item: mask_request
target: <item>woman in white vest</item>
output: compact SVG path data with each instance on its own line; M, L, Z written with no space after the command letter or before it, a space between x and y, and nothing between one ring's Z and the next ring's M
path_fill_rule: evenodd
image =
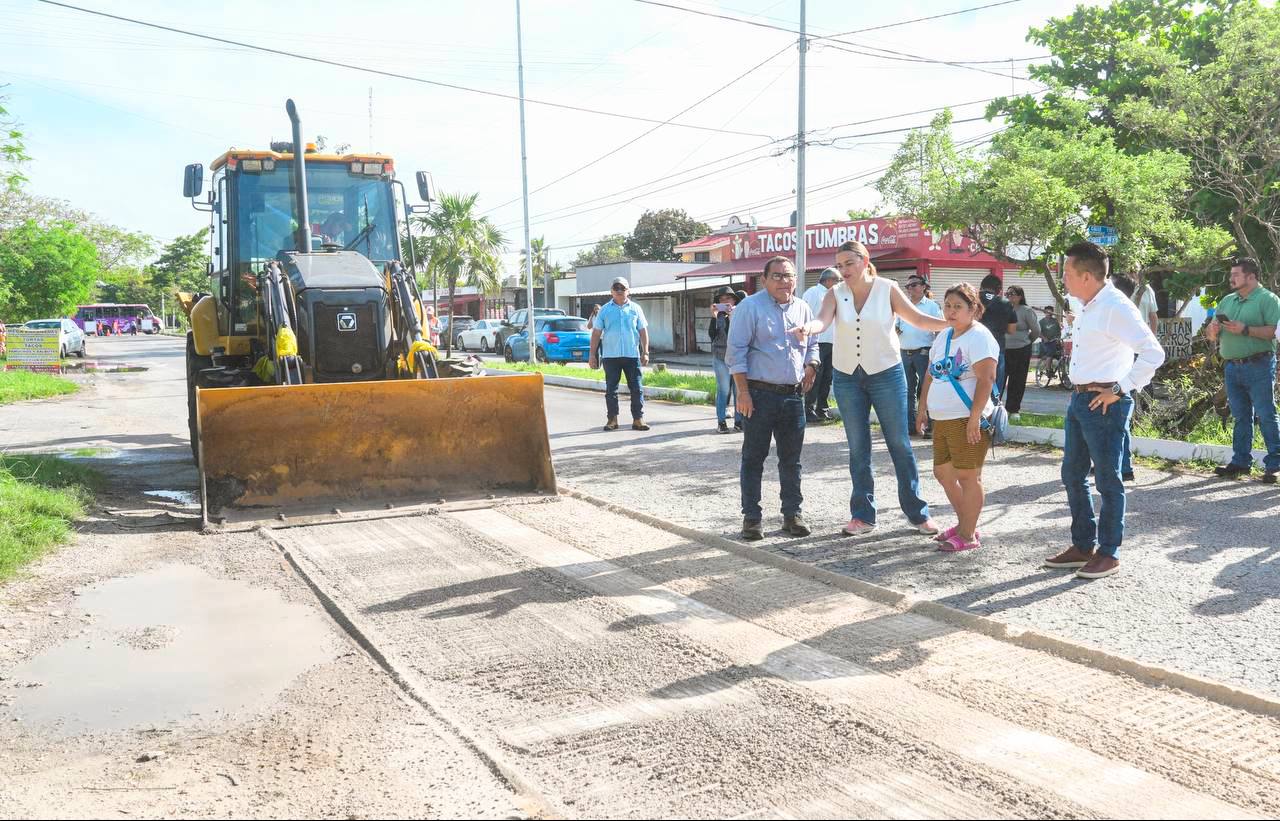
M874 408L896 472L899 505L913 526L923 534L938 534L925 501L920 497L918 472L909 438L906 378L901 359L895 316L918 329L939 333L948 327L946 321L920 312L892 280L878 277L864 244L846 241L836 253L836 267L844 281L827 292L820 316L805 327L806 333L819 333L835 323L833 354L833 391L841 414L849 449L849 469L853 486L850 504L851 519L842 532L857 536L876 528L876 508L871 461L870 411Z

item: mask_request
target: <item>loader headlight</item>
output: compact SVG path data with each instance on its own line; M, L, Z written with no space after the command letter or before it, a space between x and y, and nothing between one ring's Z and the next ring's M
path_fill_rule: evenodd
M362 365L359 363L355 363L351 366L351 370L353 374L358 374L362 373L363 369Z

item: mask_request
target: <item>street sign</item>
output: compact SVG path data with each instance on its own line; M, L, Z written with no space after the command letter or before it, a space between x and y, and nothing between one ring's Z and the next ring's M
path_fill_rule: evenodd
M32 370L57 371L60 366L60 328L36 329L20 327L12 328L7 331L8 367Z
M1109 226L1091 225L1087 228L1089 241L1101 246L1112 246L1118 244L1118 234L1114 228Z

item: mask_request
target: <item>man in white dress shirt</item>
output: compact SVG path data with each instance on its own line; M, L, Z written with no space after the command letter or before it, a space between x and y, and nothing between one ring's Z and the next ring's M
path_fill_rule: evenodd
M1107 254L1093 243L1081 242L1067 250L1064 278L1065 289L1082 303L1073 325L1073 349L1069 372L1074 391L1064 423L1065 439L1062 474L1072 517L1070 548L1045 561L1045 567L1076 569L1077 577L1096 580L1119 571L1118 551L1123 538L1126 496L1121 476L1122 448L1135 393L1149 383L1166 354L1137 307L1107 280ZM1096 516L1087 480L1091 464L1095 467L1095 483L1102 500Z

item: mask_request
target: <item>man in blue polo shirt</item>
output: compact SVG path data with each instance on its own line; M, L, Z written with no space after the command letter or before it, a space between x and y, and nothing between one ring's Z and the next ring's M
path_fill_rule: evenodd
M649 427L643 420L644 403L641 365L647 365L649 360L649 344L646 319L641 308L629 299L629 283L624 277L616 277L611 284L612 300L601 308L592 325L589 366L594 369L603 364L606 382L607 421L604 430L611 431L618 428L618 387L621 376L625 373L630 397L633 430L647 431Z

